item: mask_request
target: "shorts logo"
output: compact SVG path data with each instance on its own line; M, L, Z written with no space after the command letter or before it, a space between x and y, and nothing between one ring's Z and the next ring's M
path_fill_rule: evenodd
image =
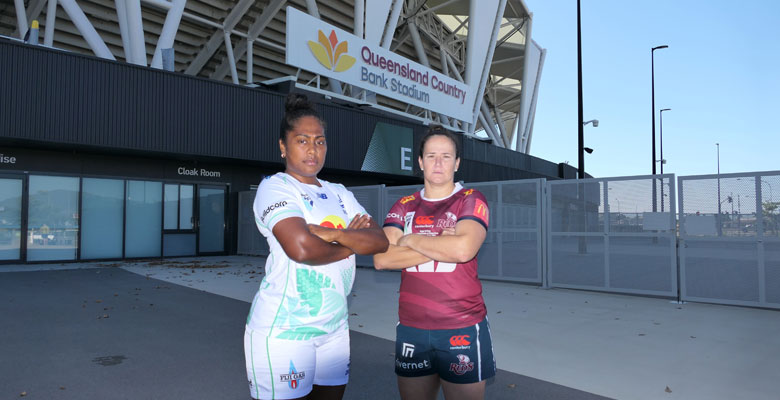
M434 221L434 216L417 216L415 219L415 224L418 225L433 225Z
M413 195L409 195L411 196L408 196L401 198L399 202L402 204L405 204L411 201L415 200L415 196Z
M468 340L470 337L470 335L455 335L457 336L452 336L449 340L451 346L468 346L472 343Z
M287 382L290 389L295 389L298 387L298 381L305 378L305 372L303 371L299 373L295 368L293 363L294 362L290 361L290 369L289 374L280 374L280 382Z
M474 368L474 362L471 362L469 357L459 353L456 357L458 358L458 363L451 363L449 370L457 375L462 375L473 370Z
M265 217L272 211L278 208L283 207L287 205L287 201L282 201L274 204L265 209L262 215L261 219L265 222Z
M402 345L402 356L406 358L412 358L414 353L415 346L413 344L405 343L405 341Z

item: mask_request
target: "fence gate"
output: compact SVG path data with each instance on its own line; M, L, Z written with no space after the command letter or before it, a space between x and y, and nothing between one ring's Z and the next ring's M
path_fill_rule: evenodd
M546 211L548 272L547 284L552 287L578 288L604 291L677 297L677 274L674 175L661 175L557 181L547 182Z
M485 195L491 213L487 237L478 254L480 278L531 283L542 285L543 275L543 245L542 220L543 190L546 180L542 179L503 181L464 184L464 186L478 190Z
M678 177L679 192L681 296L683 300L711 302L715 303L780 308L780 171Z

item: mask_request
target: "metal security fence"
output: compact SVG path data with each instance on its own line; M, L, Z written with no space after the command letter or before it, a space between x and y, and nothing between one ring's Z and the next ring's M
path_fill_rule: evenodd
M573 181L553 181L547 183L546 210L547 255L547 284L552 287L574 288L616 292L668 296L677 296L676 230L675 219L675 195L672 174L665 175L591 179Z
M485 195L491 212L490 225L486 239L478 255L480 264L479 273L481 278L523 282L541 284L543 275L543 250L542 217L544 179L488 182L464 184L465 187L477 189ZM389 187L377 186L349 187L358 200L367 209L375 207L383 211L379 214L372 213L381 225L387 213L394 203L399 199L422 189L422 185ZM358 265L373 266L371 257L362 257L358 256Z
M780 308L780 171L691 176L678 177L679 199L681 299L691 301L701 301L728 304Z
M478 255L480 278L542 284L543 276L543 208L543 190L546 183L545 179L506 181L468 184L464 186L481 191L486 196L491 213L487 237Z
M269 248L266 239L260 233L256 226L253 209L253 204L256 193L256 190L239 192L238 217L238 234L237 253L244 255L254 255L265 256L269 254Z

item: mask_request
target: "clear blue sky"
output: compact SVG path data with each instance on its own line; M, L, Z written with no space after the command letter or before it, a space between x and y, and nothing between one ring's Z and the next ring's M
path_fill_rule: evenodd
M780 1L774 0L635 0L582 0L583 99L585 120L599 119L600 127L585 126L585 146L595 149L592 155L585 154L585 170L595 177L645 175L651 172L651 119L650 48L666 44L669 48L655 51L655 109L670 108L663 116L665 172L683 175L715 174L717 167L716 142L720 143L720 173L780 170L780 22ZM533 15L532 38L547 51L541 82L530 154L555 162L565 162L577 167L577 87L576 0L524 0ZM656 110L656 135L661 127Z

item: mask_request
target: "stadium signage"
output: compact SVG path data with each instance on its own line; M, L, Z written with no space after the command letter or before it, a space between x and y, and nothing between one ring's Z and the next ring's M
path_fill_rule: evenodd
M293 66L383 95L413 105L458 119L468 121L473 119L472 108L469 104L469 86L448 76L407 59L379 46L326 23L292 7L287 7L286 36L286 64Z

